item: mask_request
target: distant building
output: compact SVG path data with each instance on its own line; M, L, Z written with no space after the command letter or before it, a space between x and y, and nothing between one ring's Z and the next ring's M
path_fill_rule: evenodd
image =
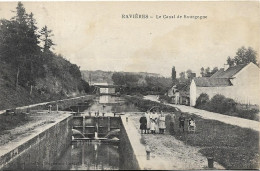
M244 104L253 104L260 105L259 98L259 80L259 76L260 70L258 66L252 63L250 63L246 65L238 65L233 67L225 68L227 69L222 68L217 72L210 77L201 77L192 79L190 86L190 106L194 106L196 104L196 100L201 93L205 93L209 95L209 98L212 98L214 95L219 94L223 95L226 97L234 99L236 102Z
M171 97L171 103L176 104L189 105L189 91L186 90L186 89L188 85L188 84L186 85L181 88L177 89L177 86L175 85L169 89L167 94L168 94L169 97Z
M116 87L118 86L112 85L108 85L107 83L103 83L101 84L97 84L93 85L97 88L97 94L102 94L100 95L104 94L109 95L107 94L112 95L116 94Z

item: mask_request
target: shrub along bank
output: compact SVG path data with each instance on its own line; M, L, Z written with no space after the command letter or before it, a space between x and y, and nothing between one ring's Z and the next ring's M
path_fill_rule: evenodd
M156 105L161 106L164 112L170 112L174 111L176 118L175 127L174 125L175 133L172 135L177 139L183 141L185 144L198 147L203 155L207 157L213 157L215 161L222 165L227 169L258 169L259 167L258 160L259 162L259 133L250 129L242 128L217 121L213 120L204 119L196 115L194 115L187 113L183 113L186 119L193 117L196 123L196 133L187 133L187 119L185 122L185 133L180 132L179 129L178 116L179 118L181 112L177 111L172 107L168 108L162 106L167 106L165 105L147 100L145 100L140 97L132 97L128 96L125 98L129 101L134 102L141 111L147 111L144 109L149 109L152 105ZM171 134L169 125L171 115L166 115L166 133Z
M145 100L141 97L143 96L125 96L125 99L129 102L133 104L142 112L144 112L151 109L151 108L156 106L157 107L161 108L159 109L165 112L174 112L177 110L173 107L164 105L163 104L148 100Z
M196 101L196 105L195 106L196 108L205 110L209 111L223 114L227 115L234 116L247 119L254 120L258 121L259 119L258 112L259 114L259 109L253 108L251 109L241 108L239 104L234 101L234 100L230 98L226 98L225 96L217 94L210 99L208 95L202 92Z

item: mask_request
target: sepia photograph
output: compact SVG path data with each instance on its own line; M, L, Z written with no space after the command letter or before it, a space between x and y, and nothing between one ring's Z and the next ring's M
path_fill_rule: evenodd
M259 0L237 1L198 1L0 1L0 170L260 170L259 136L260 75L260 4Z

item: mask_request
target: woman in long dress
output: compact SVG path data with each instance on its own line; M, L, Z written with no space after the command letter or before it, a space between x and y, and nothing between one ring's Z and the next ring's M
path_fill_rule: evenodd
M148 110L145 114L145 116L147 120L147 124L146 129L147 127L147 132L149 135L151 121L150 120L151 116L149 115L151 115L149 111Z
M164 134L166 128L165 121L165 115L163 113L162 111L159 117L159 132L160 134Z
M159 117L157 113L158 112L153 112L152 117L153 120L155 125L155 133L158 133L159 132L158 121Z

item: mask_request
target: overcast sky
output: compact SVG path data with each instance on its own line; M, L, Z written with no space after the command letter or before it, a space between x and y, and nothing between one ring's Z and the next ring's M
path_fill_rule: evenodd
M27 12L33 12L38 23L38 28L46 25L53 30L54 35L53 39L57 46L55 46L55 52L60 53L66 58L80 66L82 70L90 70L150 72L158 73L164 76L170 76L172 66L176 67L177 73L190 69L198 73L201 67L222 67L226 61L227 56L234 56L238 48L242 46L252 46L259 54L260 4L256 2L23 2ZM17 2L0 2L0 18L10 19L14 14L10 11L15 9ZM156 15L168 15L177 17L177 15L200 16L207 16L207 19L198 20L192 19L156 19ZM150 19L139 19L141 18L130 19L122 18L122 15L133 14L148 14Z

